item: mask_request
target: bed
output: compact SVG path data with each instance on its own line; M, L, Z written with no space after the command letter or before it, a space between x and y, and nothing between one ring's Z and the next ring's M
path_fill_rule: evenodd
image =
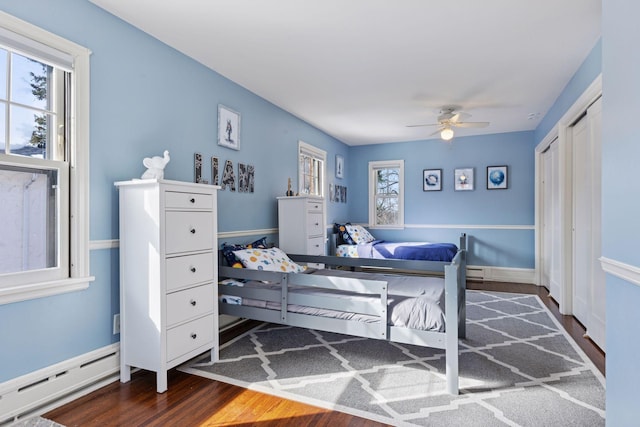
M420 260L433 261L451 261L458 251L458 247L452 243L408 242L392 242L376 239L363 227L359 225L353 225L349 223L341 224L336 223L333 228L335 241L335 255L341 257L353 257L366 258Z
M377 339L436 348L445 350L447 393L458 394L458 338L465 337L465 324L466 246L458 250L452 262L368 259L286 254L279 259L286 264L269 271L260 268L263 255L267 257L267 249L243 250L257 263L249 268L234 268L229 266L224 256L220 256L219 312L237 317ZM300 267L305 263L325 266L321 269ZM275 253L280 249L271 248Z

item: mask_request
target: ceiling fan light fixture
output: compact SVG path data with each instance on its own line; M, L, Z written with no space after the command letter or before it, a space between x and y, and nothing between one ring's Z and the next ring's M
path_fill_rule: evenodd
M441 138L446 141L450 141L453 138L454 134L453 130L451 128L447 127L440 132L440 134Z

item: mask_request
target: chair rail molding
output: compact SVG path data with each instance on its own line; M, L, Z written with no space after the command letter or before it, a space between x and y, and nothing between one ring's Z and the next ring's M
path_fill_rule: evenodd
M634 284L640 287L640 268L618 261L604 257L600 257L599 260L604 271L615 276Z

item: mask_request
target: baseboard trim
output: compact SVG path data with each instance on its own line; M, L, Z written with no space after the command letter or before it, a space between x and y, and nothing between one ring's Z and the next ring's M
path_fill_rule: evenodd
M479 266L467 265L467 279L486 281L507 282L529 284L535 284L535 269L512 268L485 266Z
M117 380L119 376L120 344L116 343L73 358L0 384L0 426L9 425L17 421L40 415L81 397Z

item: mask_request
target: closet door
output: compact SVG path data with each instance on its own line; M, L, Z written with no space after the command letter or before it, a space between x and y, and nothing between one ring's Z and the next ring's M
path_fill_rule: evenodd
M592 183L590 178L592 162L590 154L591 148L586 116L573 126L572 131L573 155L573 281L573 314L583 325L588 326L590 313L590 292L591 250L592 242L590 229L592 221L591 210Z
M603 350L605 343L605 276L599 261L601 253L601 102L600 99L589 107L586 115L572 128L573 154L573 301L573 314L587 328L587 333Z
M543 274L543 285L549 289L551 295L556 301L560 302L561 297L560 278L560 265L561 261L560 248L560 239L561 235L560 226L560 196L558 143L556 139L543 154L543 228L542 232L543 248L543 258L542 262Z
M592 279L591 286L591 314L587 332L591 339L604 350L606 342L605 336L606 288L606 278L599 259L601 255L601 168L602 164L601 153L602 132L601 127L602 100L598 99L588 110L587 115L592 143L592 155L593 159L592 168L592 252L591 275Z

